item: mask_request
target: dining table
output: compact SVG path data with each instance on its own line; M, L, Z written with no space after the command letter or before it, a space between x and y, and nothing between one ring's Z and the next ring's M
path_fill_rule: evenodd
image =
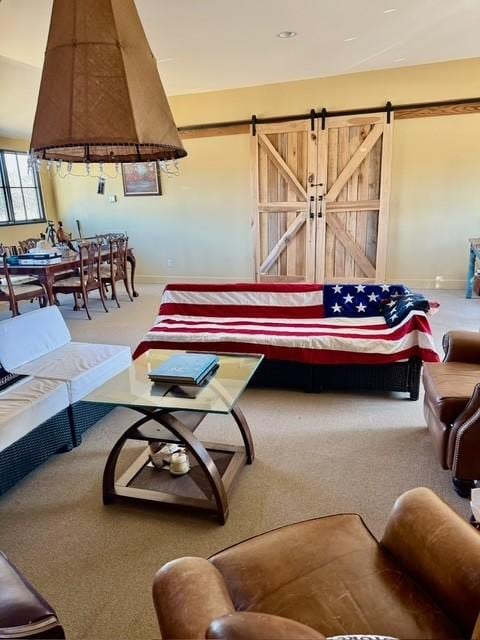
M79 254L72 251L68 255L63 255L60 261L53 261L49 264L29 265L17 265L13 264L8 266L8 272L12 275L34 276L44 287L46 291L49 304L52 305L56 303L53 287L56 279L62 274L80 268L80 262ZM133 297L138 297L139 295L135 289L134 278L135 280L136 259L133 250L130 246L127 250L127 255L126 259L130 266L130 280ZM105 248L101 253L103 262L110 259L110 248ZM0 276L4 274L3 264L0 263Z

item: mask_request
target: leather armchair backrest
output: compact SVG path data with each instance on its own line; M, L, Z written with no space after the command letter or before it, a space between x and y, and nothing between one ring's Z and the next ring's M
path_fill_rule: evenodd
M405 569L426 591L458 626L470 637L477 622L480 606L480 534L430 490L425 488L419 488L407 492L396 501L381 542L382 546L392 553Z

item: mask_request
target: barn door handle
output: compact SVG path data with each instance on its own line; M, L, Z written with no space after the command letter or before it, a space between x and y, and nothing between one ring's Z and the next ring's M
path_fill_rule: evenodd
M318 218L322 218L323 204L323 195L319 195L318 198L319 205L318 210Z
M314 195L310 196L310 202L309 215L310 219L314 219L314 213L313 208L315 199Z

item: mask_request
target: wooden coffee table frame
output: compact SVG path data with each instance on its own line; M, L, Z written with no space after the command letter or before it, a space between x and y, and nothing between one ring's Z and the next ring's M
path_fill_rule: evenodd
M168 505L206 511L216 514L220 524L224 525L228 517L228 493L244 464L252 464L254 457L254 448L250 430L245 418L238 405L234 404L230 411L243 439L244 446L201 442L193 433L209 413L180 410L153 409L128 406L144 416L128 428L115 444L108 457L103 475L103 503L108 504L117 499ZM211 487L213 499L204 499L194 496L178 495L171 491L165 492L154 489L137 488L129 485L149 462L148 447L119 478L115 480L117 464L120 454L128 440L172 442L182 444L195 459ZM210 453L217 452L231 454L231 459L221 475ZM164 432L158 424L172 434L172 439L161 436ZM167 474L171 480L170 472L161 470L157 472Z

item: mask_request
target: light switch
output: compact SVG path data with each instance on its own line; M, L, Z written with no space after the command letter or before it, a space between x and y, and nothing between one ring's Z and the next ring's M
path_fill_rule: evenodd
M109 202L112 203L116 203L117 201L117 196L115 195L110 195L109 198Z

